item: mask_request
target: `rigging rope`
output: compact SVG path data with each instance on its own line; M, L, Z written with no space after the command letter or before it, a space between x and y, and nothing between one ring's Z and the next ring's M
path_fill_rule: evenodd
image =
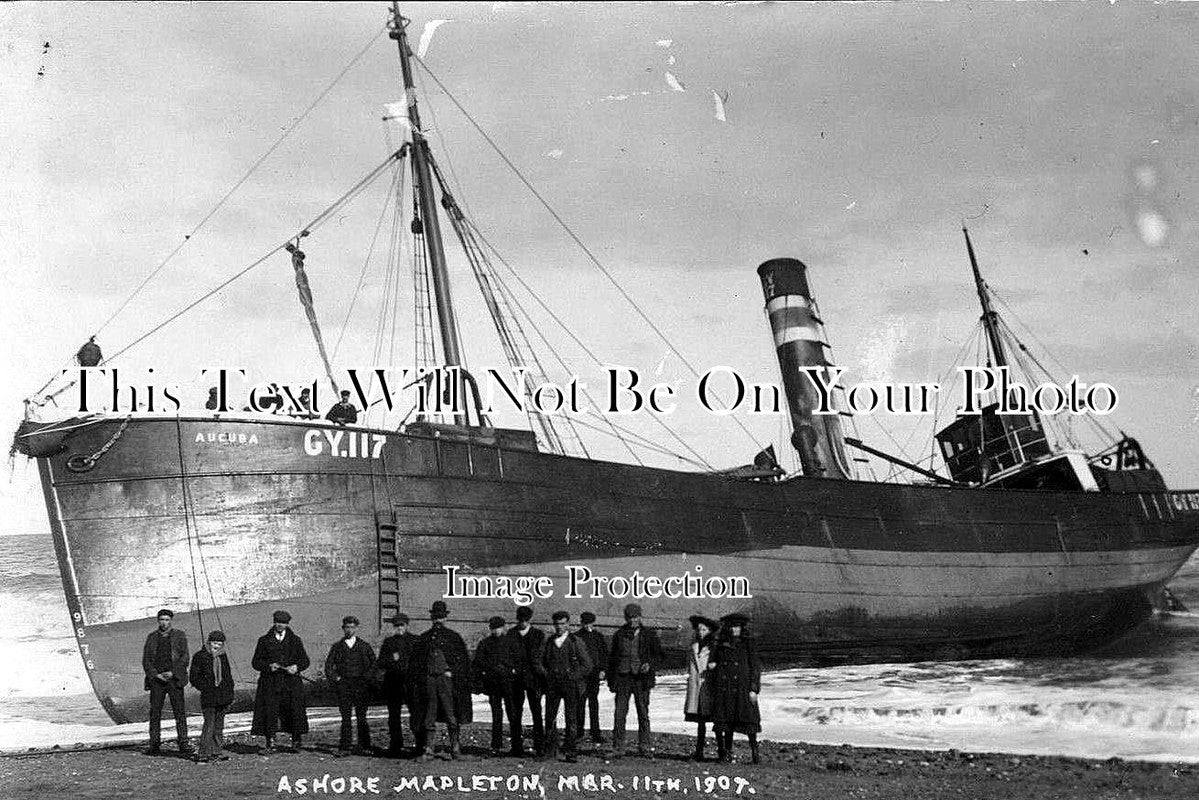
M98 336L128 305L142 290L183 248L205 225L262 164L291 134L368 51L374 43L387 29L386 25L374 34L367 43L351 60L333 80L299 116L285 128L281 136L253 163L249 169L220 199L216 204L168 255L134 290L96 331L94 336Z
M107 358L103 363L108 363L126 352L224 289L276 254L284 250L293 241L290 239L278 245L255 261L226 280L199 298L181 309ZM398 151L390 156L337 200L333 204L304 227L299 236L306 235L329 219L334 213L360 192L376 178L394 161L401 157Z
M499 261L543 310L580 348L595 364L603 369L604 363L542 299L537 293L515 270L492 243L475 227L475 232L483 243L489 248ZM659 415L653 414L651 418L685 449L711 470L713 467L669 426ZM534 325L543 341L548 342L538 328ZM528 312L522 309L527 319L532 320ZM559 362L569 372L564 362L559 358ZM634 452L633 457L641 462Z
M364 283L371 259L389 207L394 198L398 204L398 197L403 195L403 179L407 174L401 162L397 167L394 176L378 218L364 262L333 351L333 360L337 359L341 344L348 329L351 316Z
M449 90L418 56L413 53L412 58L418 63L517 177L583 252L593 264L617 290L642 319L697 379L701 377L699 372L669 339L603 265L581 239L553 208ZM734 422L750 439L756 448L761 449L762 445L741 420L734 415L729 415ZM712 396L723 404L724 400L713 392Z

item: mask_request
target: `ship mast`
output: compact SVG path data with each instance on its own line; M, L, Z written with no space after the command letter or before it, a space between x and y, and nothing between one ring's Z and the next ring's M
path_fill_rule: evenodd
M420 215L431 265L433 288L440 334L446 366L463 367L444 248L439 226L439 219L431 174L429 147L421 126L406 30L409 20L401 16L397 0L393 0L390 38L397 40L403 78L408 119L412 138L411 150Z
M998 328L998 316L991 306L989 294L980 272L970 238L967 229L963 227L963 231L977 291L983 311L981 318L985 328L992 354L992 364L996 367L1007 367L1008 363Z

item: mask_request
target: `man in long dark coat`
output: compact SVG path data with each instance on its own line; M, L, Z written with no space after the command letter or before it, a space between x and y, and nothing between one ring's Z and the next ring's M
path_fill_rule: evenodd
M597 616L591 612L583 612L580 617L581 627L575 634L587 647L594 668L586 680L584 694L578 706L576 722L576 737L582 738L585 727L585 719L588 709L590 714L590 738L593 743L602 744L603 740L599 720L599 704L598 695L601 683L605 677L605 669L608 657L608 644L604 634L593 628Z
M541 757L544 753L544 732L542 711L543 683L534 668L537 656L544 643L544 633L531 625L533 610L530 606L519 606L516 612L517 624L505 634L516 642L522 654L521 665L514 688L519 699L517 706L517 724L522 726L524 706L527 699L532 717L532 733L535 755Z
M564 760L572 763L577 760L576 741L576 727L578 708L585 686L586 677L594 670L586 644L569 631L569 613L563 610L552 614L554 632L546 639L536 665L538 673L544 679L546 690L546 711L547 757L556 758L558 745L557 722L559 703L563 705L563 726L565 730Z
M388 708L388 726L390 738L387 756L397 758L402 755L404 738L402 723L402 709L407 704L410 725L415 739L419 725L423 728L423 719L418 719L414 711L411 661L417 638L407 630L409 619L406 614L396 614L391 620L392 634L383 641L378 654L377 669L382 672L382 685L384 697Z
M721 618L720 634L710 657L713 704L711 716L716 732L719 760L726 762L731 761L733 732L740 732L748 736L753 764L759 763L757 734L761 729L758 696L760 689L761 666L753 639L742 634L748 623L748 616L741 614L731 614Z
M325 675L337 695L341 722L338 755L347 755L351 754L352 715L356 716L358 745L359 751L364 754L370 753L370 728L366 717L376 661L375 654L370 644L357 636L359 621L357 617L351 615L343 618L342 624L343 638L332 645L326 660Z
M625 727L630 697L634 702L638 719L639 754L645 757L654 757L649 712L650 691L655 684L656 669L662 658L662 649L656 631L642 625L642 609L638 604L630 603L624 609L625 624L613 634L607 669L608 686L615 695L612 753L614 760L624 756Z
M431 759L431 754L426 750L439 720L446 723L450 741L450 757L455 760L461 755L460 738L460 726L472 722L471 671L469 653L461 636L444 625L449 610L443 600L434 601L430 612L431 628L419 636L413 656L413 669L418 681L415 694L415 704L424 721L423 728L418 732L416 746L418 757L426 761Z
M298 751L302 743L302 738L308 731L302 672L311 665L301 639L290 628L291 615L285 611L276 611L273 615L273 628L258 639L251 665L260 674L255 701L251 734L266 737L264 753L274 752L274 735L281 730L291 734L293 750Z
M483 692L488 696L492 719L491 734L491 748L494 754L499 754L503 746L503 721L506 713L509 725L511 740L510 755L523 756L522 733L516 706L523 701L517 694L516 683L523 659L523 654L517 643L505 634L505 623L503 617L495 616L489 619L489 635L482 640L477 647L474 662L474 668Z
M183 689L188 679L188 665L190 656L185 633L172 627L174 613L169 609L162 609L157 612L158 628L147 636L144 646L142 664L145 675L144 687L150 694L149 739L148 755L160 754L161 734L161 717L165 699L169 698L176 726L178 750L182 754L188 754L192 752L189 742Z

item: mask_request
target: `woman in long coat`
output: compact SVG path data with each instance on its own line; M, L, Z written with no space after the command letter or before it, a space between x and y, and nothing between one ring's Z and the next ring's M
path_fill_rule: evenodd
M759 763L757 734L761 729L758 695L760 688L761 666L753 639L742 634L750 619L742 614L731 614L721 618L721 632L709 661L709 667L712 672L713 707L711 717L716 731L719 759L726 762L731 760L733 731L747 735L751 749L752 763Z
M692 760L703 761L707 722L711 720L712 704L712 689L711 672L708 668L711 653L715 643L715 632L718 626L713 620L697 615L689 617L693 630L693 641L688 652L688 672L684 712L686 721L697 722L697 737Z

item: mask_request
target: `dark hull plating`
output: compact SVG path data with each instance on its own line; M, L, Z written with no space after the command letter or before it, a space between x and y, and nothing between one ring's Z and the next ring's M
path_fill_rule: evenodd
M553 597L534 603L540 624L557 608L596 612L601 626L616 626L627 597L567 597L566 564L585 564L596 576L744 576L752 599L638 599L676 658L685 644L687 615L748 611L764 653L778 664L1064 652L1094 645L1128 630L1151 612L1151 599L1199 545L1199 497L1192 493L1117 494L995 491L796 478L784 483L755 483L365 429L336 429L318 421L197 417L136 417L90 471L72 472L67 460L96 452L118 432L122 419L77 420L70 429L28 429L24 447L38 457L67 599L89 676L103 705L117 721L146 718L139 653L157 607L171 606L195 651L204 632L220 626L228 635L242 702L254 689L248 656L276 607L287 607L315 665L321 663L345 613L361 617L368 637L377 641L380 606L377 523L385 518L396 525L400 607L417 622L446 591L445 564L479 575L547 575L554 579ZM494 613L512 619L513 601L448 597L452 623L474 646ZM318 667L313 666L311 690L323 692Z

